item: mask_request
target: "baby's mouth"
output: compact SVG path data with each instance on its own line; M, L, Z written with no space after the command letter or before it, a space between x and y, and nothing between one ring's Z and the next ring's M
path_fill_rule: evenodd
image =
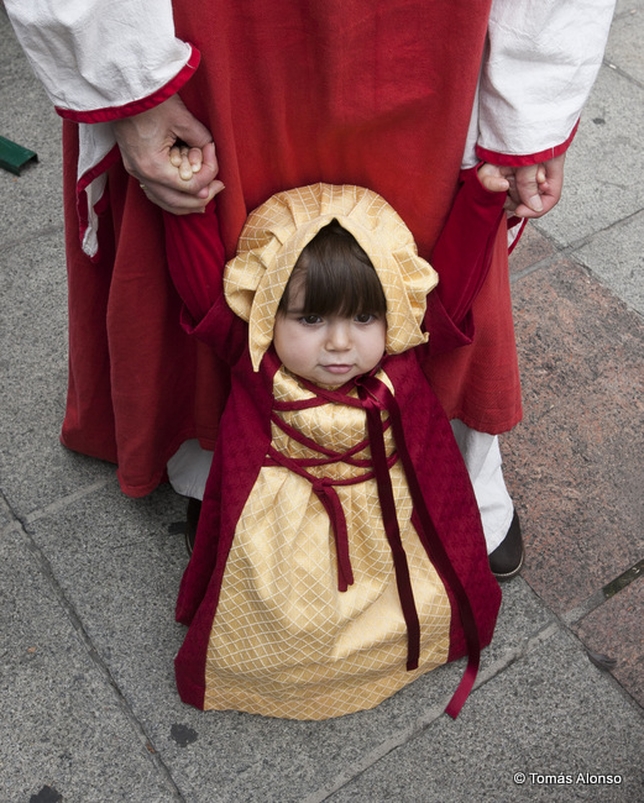
M342 374L347 372L351 370L352 366L351 364L328 364L323 366L324 370L334 374Z

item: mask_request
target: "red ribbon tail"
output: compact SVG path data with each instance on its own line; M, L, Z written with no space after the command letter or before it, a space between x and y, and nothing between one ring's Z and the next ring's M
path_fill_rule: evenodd
M328 515L332 525L336 550L336 556L338 567L338 589L342 592L346 591L348 587L354 583L354 579L350 559L347 527L344 512L336 491L333 487L322 482L314 485L314 491L320 500Z
M464 634L468 658L468 663L464 674L446 710L452 718L456 718L473 687L479 669L481 649L479 633L476 621L467 592L449 557L444 545L437 534L416 475L413 463L407 447L400 411L396 399L385 385L371 378L364 382L365 390L382 401L389 413L398 454L403 464L415 511L424 532L432 562L446 585L452 589L458 609Z

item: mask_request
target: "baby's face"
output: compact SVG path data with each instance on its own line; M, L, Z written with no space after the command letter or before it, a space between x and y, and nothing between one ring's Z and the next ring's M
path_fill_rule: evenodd
M304 286L290 294L288 309L284 314L278 314L275 322L273 342L278 356L285 367L293 373L318 385L338 387L355 377L367 373L377 366L384 354L386 334L386 321L384 317L366 313L347 318L335 315L324 317L313 314L303 316Z

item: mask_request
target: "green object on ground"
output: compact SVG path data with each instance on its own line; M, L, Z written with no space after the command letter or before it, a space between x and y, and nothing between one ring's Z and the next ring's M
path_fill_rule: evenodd
M37 162L38 158L36 153L13 142L1 136L0 137L0 167L1 167L19 176L23 167L32 160Z

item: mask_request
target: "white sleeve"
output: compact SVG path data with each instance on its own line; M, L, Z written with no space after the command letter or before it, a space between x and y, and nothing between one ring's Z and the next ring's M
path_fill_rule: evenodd
M18 0L5 0L5 6L18 38L35 71L60 114L80 122L101 122L141 111L165 99L179 88L194 71L199 55L191 46L175 37L171 0Z
M487 53L482 66L478 100L477 149L479 157L493 161L495 156L506 155L505 164L533 163L556 155L567 148L574 134L579 117L600 68L616 0L493 0L489 24Z

